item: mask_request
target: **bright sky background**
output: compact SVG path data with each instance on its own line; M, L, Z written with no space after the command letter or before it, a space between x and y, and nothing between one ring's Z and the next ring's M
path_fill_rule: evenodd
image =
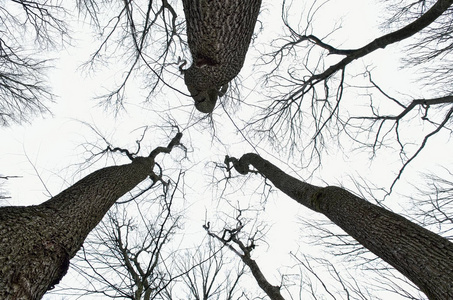
M143 104L143 95L139 92L130 94L125 110L115 117L113 113L98 106L93 97L104 92L102 86L108 85L118 74L106 72L87 75L78 70L79 65L87 59L93 48L93 43L87 35L88 28L80 28L75 37L74 47L69 47L58 54L57 68L48 75L54 93L60 97L49 106L54 116L33 119L31 124L15 125L0 129L0 174L21 177L9 180L5 186L12 198L7 201L9 205L27 205L38 204L48 199L49 195L46 189L55 195L94 169L80 171L78 164L83 162L86 154L80 145L86 142L98 142L98 138L83 122L91 124L97 128L113 143L131 144L140 136L141 130L134 131L143 125L159 125L158 114L151 111L150 105ZM190 214L184 230L187 237L201 237L206 208L214 209L217 203L209 189L211 169L206 171L205 164L211 161L222 162L225 154L241 155L252 150L249 145L241 143L242 137L235 133L233 125L224 113L216 111L213 120L227 145L223 146L213 141L208 131L200 133L201 127L195 126L185 132L182 141L194 148L190 158L195 165L191 172L193 183L200 186L186 196ZM310 213L279 193L268 200L263 217L271 226L267 236L270 246L258 247L254 253L259 262L268 262L263 266L270 280L275 283L279 278L277 268L289 263L288 251L296 251L299 246L304 247L304 252L309 253L308 245L299 243L299 237L302 233L294 229L300 216ZM379 186L389 184L396 169L390 172L388 167L391 163L384 154L371 163L368 153L347 155L331 145L320 169L315 172L311 182L319 184L342 184L348 188L354 189L351 177L356 178L360 177ZM344 1L333 1L325 7L324 20L320 20L315 24L325 24L324 28L315 28L315 33L331 30L334 18L342 17L342 30L340 35L344 41L341 47L350 48L362 45L366 36L368 42L379 35L378 26L382 20L378 15L383 6L372 1L348 0ZM445 136L440 135L434 139L408 169L396 191L387 204L398 211L402 201L395 201L403 194L407 195L411 184L418 184L422 181L417 171L451 165L452 145L444 141ZM396 47L389 47L354 63L360 66L380 62L373 73L376 81L404 92L413 91L410 85L412 78L402 76L397 78L394 74L413 75L413 71L398 70L398 57L392 56ZM260 18L266 31L254 41L260 47L267 44L263 41L279 33L281 27L279 6L274 7L272 1L264 1ZM192 100L170 90L154 101L166 101L186 104L185 111L192 110ZM156 139L151 129L142 145L151 148L169 143L162 131L156 132ZM258 54L252 47L247 57L246 66L241 73L242 78L247 78ZM292 167L278 162L279 157L284 161L285 157L268 149L269 153L262 155L284 169ZM182 118L179 122L182 126L193 122L201 115L195 111L189 119L187 113L181 114ZM186 94L186 90L181 77L175 84ZM246 101L251 102L260 97L253 93ZM177 157L182 153L174 150L173 157ZM304 179L310 174L297 173ZM141 82L133 82L139 90ZM436 139L443 148L436 146ZM415 90L414 95L424 92ZM177 112L172 111L173 116L178 116ZM168 105L163 102L162 109ZM430 155L434 149L436 154Z

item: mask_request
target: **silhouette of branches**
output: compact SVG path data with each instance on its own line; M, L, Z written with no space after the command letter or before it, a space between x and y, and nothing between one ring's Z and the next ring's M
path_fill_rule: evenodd
M33 116L44 113L48 113L47 103L53 100L54 96L46 82L45 70L50 66L51 60L42 56L42 50L48 50L69 42L69 35L67 25L64 19L67 13L63 7L53 1L33 1L14 0L5 2L0 8L0 122L2 126L29 121Z
M266 137L277 150L286 150L289 157L301 157L302 169L310 166L316 169L321 165L321 157L329 141L340 141L344 133L361 147L367 145L374 155L379 146L391 143L399 145L402 159L402 166L394 181L389 188L390 193L408 164L414 160L432 136L448 126L451 115L452 92L451 85L446 83L434 91L437 97L425 98L412 97L409 101L389 97L371 78L369 67L362 74L370 81L357 86L356 71L352 63L388 46L399 42L414 43L410 48L414 50L424 48L427 54L417 60L408 60L412 66L434 60L440 64L444 57L449 61L451 39L445 38L451 35L451 15L453 1L449 0L433 1L416 1L406 7L399 5L400 15L388 21L398 28L371 40L360 47L354 48L339 47L328 41L330 37L339 27L335 28L322 37L314 33L314 24L316 16L328 2L314 2L298 21L290 20L291 4L282 3L282 19L286 34L272 42L274 50L262 56L262 64L271 68L263 78L269 93L270 105L263 106L244 128L253 131L259 138ZM423 114L421 118L426 128L435 127L418 144L418 150L411 153L405 150L401 129L419 121L413 116L417 110ZM363 105L352 102L352 97L357 97L356 103L368 98L372 116L363 114ZM399 114L383 114L378 111L386 104L385 108L397 107ZM368 89L369 94L364 97L355 96L353 91ZM365 133L371 129L372 134L363 140L357 138L358 133ZM439 73L449 78L450 71L439 68ZM441 119L434 117L440 112L445 116ZM433 77L428 84L441 79ZM389 125L395 133L389 136ZM451 68L451 63L446 63L444 68ZM351 120L367 121L359 124ZM435 49L436 41L442 45ZM438 64L433 62L432 67L437 68ZM411 49L405 49L404 53L409 53ZM383 102L382 97L391 101ZM394 121L393 126L387 124Z
M91 20L100 37L100 43L97 49L92 54L84 66L98 72L97 63L122 62L123 72L119 83L106 94L98 98L107 105L113 105L117 110L123 106L123 102L126 96L126 89L129 81L137 75L145 80L149 97L154 93L159 92L162 85L173 88L170 83L177 75L177 65L176 52L180 52L186 43L182 40L184 26L182 20L178 19L176 8L178 4L174 1L132 1L128 0L119 2L109 1L100 4L90 0L78 1L78 6ZM171 71L170 65L175 65L174 71Z

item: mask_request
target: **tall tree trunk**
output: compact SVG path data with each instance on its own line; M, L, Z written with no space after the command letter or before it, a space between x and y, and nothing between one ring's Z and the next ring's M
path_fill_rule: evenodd
M227 157L226 162L231 163L240 174L248 174L250 164L262 175L268 179L283 192L301 204L324 215L372 252L394 267L420 288L429 298L438 300L453 299L453 243L438 235L429 231L401 216L369 202L356 196L344 189L332 186L324 187L317 187L301 181L287 174L268 161L254 153L244 154L239 160Z
M98 224L109 209L118 199L148 177L153 174L154 160L157 154L164 152L168 153L179 141L182 136L179 132L167 147L158 147L147 157L137 157L129 164L107 167L94 172L79 181L72 186L40 205L24 207L0 207L0 299L40 299L48 289L52 288L66 273L69 266L69 261L80 248L90 231Z
M195 102L196 109L204 113L211 113L215 106L218 96L225 94L229 82L238 75L244 63L246 54L250 44L261 5L261 0L212 0L208 1L202 0L182 0L186 22L188 43L192 58L192 65L184 73L184 79L189 91Z

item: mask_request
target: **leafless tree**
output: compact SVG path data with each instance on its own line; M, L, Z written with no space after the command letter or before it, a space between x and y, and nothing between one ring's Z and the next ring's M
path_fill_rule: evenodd
M385 1L393 13L387 24L392 24L390 32L376 38L364 35L365 40L363 46L351 48L338 47L333 43L345 43L332 38L338 28L325 35L316 33L315 17L328 2L315 2L301 17L294 13L295 6L291 3L283 3L282 19L288 31L273 43L276 50L263 56L263 64L272 67L265 79L269 100L255 119L250 120L243 131L251 130L261 138L265 136L290 160L305 167L321 165L324 146L331 147L333 141L340 149L352 141L361 152L368 149L373 159L381 149L389 147L402 164L386 192L390 193L408 165L423 151L433 136L442 133L451 136L452 105L453 101L451 86L445 79L451 71L451 31L452 1ZM373 65L357 70L357 64L353 66L352 62L363 58L378 50L397 43L402 52L404 67L418 67L422 70L419 85L432 97L420 97L415 94L403 95L405 91L390 92L374 78ZM421 216L428 228L443 227L442 235L449 237L447 229L448 204L434 217L430 217L440 206L436 201L446 197L436 193L423 197L431 202L431 210L426 206L416 213L412 210L408 217ZM343 246L337 253L349 253L357 258L368 252L361 245L349 237L349 233L320 229L318 235L325 234L332 239L329 249L338 249ZM418 135L410 137L405 135L407 128L419 128ZM381 265L383 274L392 274L385 271L387 267ZM263 170L255 166L258 171L263 175ZM445 185L443 181L439 179L439 185ZM413 200L414 206L419 202ZM377 259L368 257L369 261Z
M220 300L245 299L248 291L240 282L246 270L244 265L236 266L237 262L225 255L223 246L217 248L211 239L195 248L178 251L171 248L170 243L174 233L181 231L179 227L181 215L173 209L175 192L169 192L167 185L164 189L164 196L156 199L147 193L140 196L141 200L125 200L128 204L117 204L85 241L84 246L72 261L74 272L84 278L79 287L70 285L74 283L70 281L49 294L63 295L67 298L73 297L78 299L96 294L111 298L134 299L172 299L184 297L189 299L210 300ZM129 217L126 211L136 211L138 218ZM172 191L177 190L177 184L171 187Z
M154 168L159 165L155 160L157 155L161 153L170 153L174 147L179 145L182 134L178 132L167 147L157 147L146 156L138 156L138 152L133 154L126 149L116 148L110 150L125 154L133 162L123 165L106 167L92 173L49 200L39 205L23 207L8 206L0 208L0 262L3 267L0 271L0 297L4 299L39 299L48 290L53 288L66 273L69 266L69 260L75 255L82 245L86 237L118 199L149 177L151 186L161 182L161 173L155 173Z
M142 78L149 96L160 91L161 87L173 88L173 81L180 76L178 70L179 58L186 49L185 42L183 38L184 20L178 17L178 3L174 1L101 1L81 0L77 3L77 10L82 21L89 21L98 38L98 47L87 60L86 67L91 71L99 72L107 64L122 65L120 82L109 88L109 92L98 98L118 109L122 107L128 82L134 77ZM33 115L49 111L46 104L55 98L46 82L46 69L50 67L51 58L43 54L43 50L52 50L61 45L68 45L71 39L70 27L79 25L70 13L75 10L72 6L55 1L31 1L9 0L0 9L0 31L3 35L0 39L0 124L5 125L29 120ZM75 20L71 24L66 20Z
M354 299L382 299L377 295L372 293L369 288L363 288L361 280L348 272L341 272L330 259L315 257L301 253L298 254L290 253L296 264L294 267L297 271L287 280L298 289L299 295L299 299L318 299L323 296L327 298Z
M284 299L280 291L281 287L280 286L272 285L264 275L259 265L252 257L251 252L256 248L257 233L262 234L261 232L257 232L253 235L247 238L247 242L243 242L243 230L245 225L242 214L242 210L238 210L237 216L235 217L236 223L232 228L224 227L218 234L211 227L209 222L203 226L209 236L220 242L228 248L240 258L244 264L248 267L259 286L271 300L282 300Z
M431 24L420 31L421 34L415 35L413 39L404 47L408 55L404 58L405 66L419 65L424 67L420 69L420 78L427 88L434 90L438 89L445 94L451 94L451 90L448 86L449 82L448 79L452 73L451 60L451 55L453 51L453 45L451 41L453 30L449 25L452 21L451 9L451 2L438 3L445 7L450 6L446 11L435 20ZM430 0L423 0L421 1L411 1L403 4L396 1L386 1L388 4L388 10L392 15L384 25L387 27L394 27L405 22L410 22L419 18L433 7L436 1Z
M302 245L316 245L313 247L323 253L317 256L305 254L302 246L296 252L292 252L291 256L296 263L290 270L294 281L293 285L300 288L301 294L310 295L316 300L316 295L327 294L337 295L341 298L354 299L384 299L397 296L409 299L427 299L417 286L388 264L375 255L339 227L335 226L323 216L315 217L299 216L304 237L301 241Z
M176 181L168 180L161 188L140 192L140 196L125 200L115 205L87 239L82 249L74 258L73 267L76 273L84 278L86 287L69 286L54 290L58 294L73 295L78 298L85 295L89 297L98 294L113 298L135 299L133 300L165 299L168 287L174 279L171 266L168 273L164 266L173 264L175 254L166 249L174 234L179 230L181 214L177 213L173 203L179 200L175 196L180 180L181 173Z
M304 254L302 248L296 253L289 252L295 264L289 267L284 267L285 271L280 276L280 282L276 285L271 283L272 280L267 279L262 270L263 266L254 259L252 253L256 247L263 246L264 242L258 236L266 236L260 228L252 234L246 232L246 218L242 215L244 210L239 210L235 218L236 222L235 226L226 226L218 232L215 228L211 228L211 224L207 223L204 227L210 237L219 242L241 259L244 264L251 272L253 277L260 287L270 299L319 299L325 296L334 298L338 297L342 299L380 299L377 295L373 294L371 288L367 286L362 286L363 282L358 278L353 277L356 273L343 272L342 268L337 269L331 259L335 258L335 254L328 258L319 258ZM385 290L387 286L380 288L381 291ZM267 243L273 244L274 240ZM394 275L390 279L395 280ZM354 264L354 269L358 265ZM280 272L275 269L275 273ZM324 257L329 254L325 253Z
M259 174L271 181L273 185L303 206L324 215L348 234L373 253L395 268L410 280L424 293L431 299L445 299L453 296L453 270L451 257L453 256L453 244L445 238L430 231L399 215L356 196L345 189L333 186L321 187L312 185L297 179L287 174L270 162L253 153L245 154L239 159L226 156L225 162L229 168L233 168L240 174L245 175L249 173ZM248 168L253 165L253 169Z
M373 156L391 140L401 161L401 167L388 191L389 193L405 169L421 152L433 136L443 132L451 135L452 95L449 80L451 73L451 0L405 2L385 1L394 11L387 24L391 24L391 31L371 40L367 36L360 47L340 48L341 41L330 42L330 36L317 35L313 24L322 4L316 2L308 11L306 23L290 19L291 5L283 2L282 19L287 32L274 42L275 51L262 56L264 64L272 67L265 79L270 102L263 101L253 106L263 110L244 121L245 127L236 126L254 147L253 138L266 136L290 160L298 160L296 153L302 153L305 158L302 165L321 164L321 152L328 141L335 140L339 146L345 145L343 138L371 151ZM349 235L358 241L344 240L347 250L363 255L364 246L396 268L432 299L452 298L451 289L445 282L451 282L451 264L443 258L451 256L451 243L403 218L336 187L318 188L297 180L280 171L278 176L270 174L276 167L253 154L246 154L240 159L227 158L240 174L250 173L261 174L266 178L265 188L269 181L315 211L320 211L347 232L334 235L339 240ZM0 251L0 265L7 265L0 274L0 296L35 295L40 296L63 276L70 258L74 255L88 233L117 199L147 177L151 177L150 188L162 182L161 166L153 160L159 152L167 152L179 142L180 135L176 135L169 147L159 147L147 157L139 157L140 147L134 152L111 145L97 150L96 156L120 152L132 160L131 164L101 169L40 206L28 208L4 208L0 211L1 229L8 233L21 231L22 222L32 215L39 231L49 234L25 250L42 249L37 254L39 262L53 266L45 258L54 258L60 261L51 278L37 290L27 290L32 279L40 277L26 269L29 265L28 254L16 249L25 277L14 273L21 268L8 266L10 253ZM127 83L135 76L144 78L150 95L158 94L163 88L175 88L169 83L178 78L179 53L188 53L184 37L184 22L176 17L182 9L178 1L103 1L79 0L77 5L91 21L100 37L100 41L87 66L97 71L99 62L105 63L121 61L124 74L119 83L103 99L117 108L123 105ZM351 63L396 43L409 45L405 50L407 66L430 64L431 68L425 68L423 85L436 87L427 97L396 94L375 80L372 65L356 71ZM116 195L107 195L108 204L101 211L95 207L96 216L76 241L57 241L60 237L67 238L78 222L66 223L74 215L58 209L56 202L71 199L74 194L82 197L87 186L99 186L105 183ZM257 240L239 239L244 223L238 220L236 224L216 233L206 224L206 228L212 236L230 248L251 270L263 290L277 299L282 288L268 282L250 255ZM440 204L449 202L442 192L434 196L428 209L425 226L440 226L443 234L450 236L448 207ZM419 124L424 130L413 140L406 140L401 129ZM347 101L355 87L357 75L361 75L359 91L366 91L361 94L359 105ZM427 253L426 240L442 247L442 253ZM299 264L316 277L311 266L314 260L299 259ZM16 60L30 70L41 66L42 60L23 62ZM21 120L20 114L27 108L21 108L14 114L5 114L6 121ZM422 252L429 261L419 260L421 255L412 253L414 249ZM26 97L36 97L28 89L20 87ZM438 289L434 290L427 274L437 281ZM375 233L375 229L388 233L385 237ZM44 15L49 24L60 24ZM448 185L439 180L439 191ZM408 241L407 232L418 238ZM16 58L10 52L0 49L11 58ZM50 232L41 228L53 228L59 228ZM354 110L359 106L367 106L367 109ZM353 285L348 285L346 290L353 291ZM27 73L16 73L23 79ZM93 184L92 178L102 178ZM9 11L0 9L7 16ZM248 169L249 163L256 169ZM417 218L425 213L417 212ZM424 272L430 267L432 273ZM209 280L201 285L207 287Z

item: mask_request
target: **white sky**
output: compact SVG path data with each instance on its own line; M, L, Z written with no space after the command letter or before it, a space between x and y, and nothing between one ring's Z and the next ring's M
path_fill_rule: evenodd
M142 95L130 93L128 109L115 118L112 113L97 106L97 101L91 98L104 92L100 87L119 74L105 72L91 76L82 75L76 68L88 57L93 43L88 41L81 47L75 42L76 47L60 52L57 67L49 77L53 91L60 97L50 107L54 115L34 119L31 124L17 125L0 129L0 174L22 176L11 180L5 186L12 198L7 202L12 205L25 205L38 204L49 199L44 184L53 196L94 169L78 172L78 165L87 155L80 146L84 142L97 142L97 138L80 120L94 125L113 142L132 144L142 131L133 131L140 126L158 124L156 113L151 112L146 104L142 105ZM201 133L201 126L186 131L183 138L194 150L190 157L196 164L190 175L199 174L199 178L191 178L201 188L191 190L186 200L190 205L189 221L185 229L187 236L200 232L206 209L217 205L209 188L211 170L206 170L204 165L210 161L222 162L225 154L239 155L251 151L251 147L243 143L225 114L217 113L213 118L219 132L231 135L221 140L231 143L224 146L212 141L208 131ZM277 267L290 264L287 254L283 259L276 259L279 254L297 250L299 246L309 247L297 241L302 233L294 229L300 216L309 212L278 193L268 201L263 217L272 226L267 236L270 246L263 245L253 252L260 261L268 261L263 267L274 284L279 278ZM395 171L389 172L389 161L384 154L371 163L367 153L343 153L332 144L320 170L316 171L312 180L317 183L341 184L354 190L351 178L358 175L378 186L389 184ZM380 34L377 26L381 20L376 14L382 6L371 1L348 0L344 1L333 1L325 7L325 20L315 24L325 24L325 28L315 28L315 32L330 31L333 18L342 17L343 28L338 35L345 41L340 46L351 48L363 45L364 37L371 39ZM414 182L421 181L417 171L435 168L439 165L451 166L452 145L444 142L445 137L441 136L431 142L420 157L409 167L395 195L395 199L401 194L406 194L411 187L405 181ZM404 92L410 91L411 78L403 77L395 78L395 72L408 73L397 69L398 58L388 56L395 50L392 46L355 63L358 67L376 62L375 79L386 87L399 89L404 86ZM268 32L261 34L255 42L259 44L268 37L278 34L280 27L271 21L279 18L280 9L272 6L272 1L264 1L263 10L259 18L264 24L264 29L273 28ZM155 99L155 101L176 101L192 105L191 100L169 90L164 97ZM162 138L154 139L151 133L143 144L150 149L168 143L169 139ZM180 124L184 125L192 121L187 114L181 114ZM283 169L288 168L269 156L272 154L279 158L279 154L269 151L267 158L275 162ZM256 53L250 52L246 65L254 64L253 57ZM389 205L398 210L400 202L389 200ZM184 82L180 79L175 83L185 92ZM245 68L241 74L242 78L246 78L250 71ZM82 31L77 38L86 38ZM182 153L177 151L172 154L176 157ZM305 253L310 253L310 249L304 248ZM309 174L298 174L304 178ZM159 131L158 136L162 137L163 133ZM401 84L395 86L397 79ZM249 103L256 98L250 97ZM429 155L435 150L435 156Z

